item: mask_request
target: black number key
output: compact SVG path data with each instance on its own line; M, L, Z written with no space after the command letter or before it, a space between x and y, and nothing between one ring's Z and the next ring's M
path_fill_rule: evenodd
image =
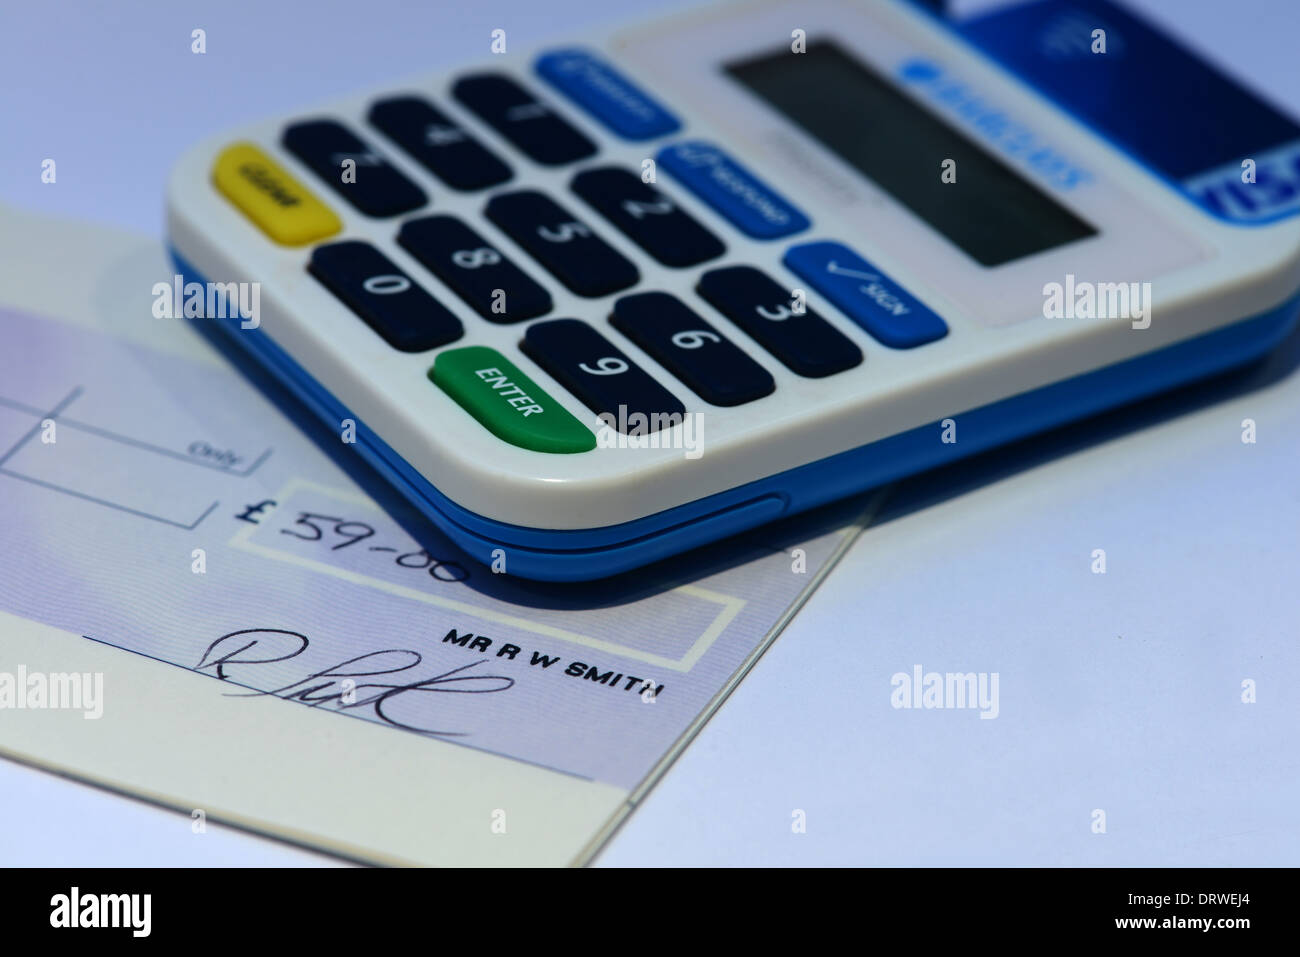
M486 214L493 222L537 259L571 291L583 297L603 296L635 285L640 274L632 263L543 193L531 190L496 196L487 205Z
M309 271L390 345L403 352L423 352L459 339L464 332L460 321L376 248L362 241L344 241L314 248L308 267Z
M283 144L360 212L371 217L387 217L410 211L426 204L427 197L423 190L343 125L328 119L294 124L286 128L283 135Z
M626 433L645 434L680 423L685 410L681 402L588 324L575 319L558 319L530 325L522 344L523 351L593 411L604 418L610 427Z
M620 298L614 305L612 324L710 404L721 406L735 406L766 396L775 390L775 382L768 372L683 303L667 293L649 292Z
M858 366L863 360L861 349L823 318L804 305L802 314L795 312L791 292L756 268L744 265L708 271L702 277L697 288L699 294L796 374L813 378L825 377Z
M453 96L535 162L548 166L561 165L593 155L597 148L588 138L514 80L502 74L475 74L464 78L455 83L452 89Z
M481 189L507 181L513 176L510 167L429 102L417 96L400 96L377 101L370 109L369 120L448 186L456 190L469 191Z
M687 267L721 256L726 249L722 241L658 190L645 183L635 174L623 168L609 167L583 172L574 178L571 185L575 192L660 263L670 267Z
M550 294L464 223L450 215L437 215L409 221L402 225L397 241L485 318L496 323L513 323L541 315L553 308Z

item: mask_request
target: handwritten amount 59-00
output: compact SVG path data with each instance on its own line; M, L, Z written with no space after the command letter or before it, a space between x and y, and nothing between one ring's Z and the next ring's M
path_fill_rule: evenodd
M374 536L377 530L365 522L309 512L300 512L293 526L281 529L281 533L307 541L327 542L327 540L340 539L329 547L331 551L337 551L357 545ZM378 545L364 546L367 552L395 554L394 562L400 567L426 571L434 579L445 582L459 582L470 578L468 570L458 562L437 559L423 548L400 553L398 548Z

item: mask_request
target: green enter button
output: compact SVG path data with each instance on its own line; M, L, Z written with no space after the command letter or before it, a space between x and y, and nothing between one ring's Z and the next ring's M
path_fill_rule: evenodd
M470 346L440 353L427 376L492 433L507 442L526 449L551 453L574 453L588 451L596 446L595 435L500 353L485 346Z

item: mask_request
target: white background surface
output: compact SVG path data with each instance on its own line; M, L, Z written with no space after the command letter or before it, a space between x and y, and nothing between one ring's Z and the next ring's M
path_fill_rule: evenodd
M868 532L599 859L601 864L1297 864L1300 772L1293 739L1300 718L1295 586L1299 526L1300 340L1293 338L1266 369L1118 413L899 487L885 521ZM0 14L0 199L27 208L162 235L162 183L179 152L204 133L422 70L472 61L497 26L519 47L570 39L591 24L636 18L687 4L596 4L588 0L490 0L481 4L315 3L159 3L5 4ZM0 761L0 864L164 864L189 865L333 863L312 853L211 825L203 836L191 834L189 818ZM1295 114L1300 100L1294 0L1133 0ZM890 708L890 676L920 663L928 670L999 672L1001 716L984 722L972 711L909 711ZM57 189L39 183L40 160L58 159ZM207 56L189 54L190 30L207 30ZM1089 573L1093 548L1107 549L1108 575ZM1240 704L1240 681L1258 681L1259 703ZM1259 423L1258 444L1239 442L1245 416ZM1105 836L1089 828L1096 807L1108 812ZM790 830L794 810L807 813L807 834Z

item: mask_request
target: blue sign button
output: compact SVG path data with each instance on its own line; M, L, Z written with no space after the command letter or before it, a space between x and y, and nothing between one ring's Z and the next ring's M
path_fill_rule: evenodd
M545 54L536 61L535 68L540 76L619 136L632 140L645 140L675 132L681 127L677 118L603 60L586 51L578 49L564 49Z
M749 236L760 239L780 238L807 229L810 223L807 217L718 147L702 141L688 141L666 147L657 154L657 161L688 189Z
M840 243L825 241L796 246L786 251L783 263L830 301L878 341L893 348L912 348L944 337L948 330L946 323L935 313L871 263Z

